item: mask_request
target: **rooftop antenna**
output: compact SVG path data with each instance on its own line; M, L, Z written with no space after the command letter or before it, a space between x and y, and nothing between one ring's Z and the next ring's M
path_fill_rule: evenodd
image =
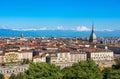
M94 22L92 22L92 32L94 32Z

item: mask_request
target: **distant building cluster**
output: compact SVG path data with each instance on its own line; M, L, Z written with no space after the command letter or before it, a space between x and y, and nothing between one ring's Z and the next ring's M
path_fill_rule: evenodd
M75 41L71 41L71 39L67 38L55 38L51 37L53 38L23 38L26 40L21 40L21 38L6 38L2 39L1 37L1 40L6 40L6 44L4 41L4 44L1 44L0 59L0 63L20 62L24 60L22 59L29 59L30 61L37 62L49 62L57 65L58 66L63 67L67 66L71 66L73 63L78 62L83 60L92 59L98 64L101 65L104 63L105 64L107 62L112 63L114 55L113 56L113 51L106 49L104 49L96 48L96 44L90 43L86 41L87 42L84 42L80 40ZM8 41L9 39L9 43Z
M120 38L99 38L100 45L101 44L120 44Z
M0 61L1 67L3 63L4 64L16 62L21 62L25 59L27 59L34 62L47 62L52 63L60 67L61 69L67 66L71 66L72 64L80 61L85 60L91 59L95 61L95 63L99 65L100 66L111 66L114 62L114 52L110 50L106 47L105 49L101 48L99 48L100 43L97 43L97 38L94 32L94 25L92 25L92 31L89 39L88 40L69 38L54 38L56 37L47 38L41 37L43 38L24 38L23 32L21 36L22 37L16 37L2 38L1 36L0 41ZM0 71L1 73L1 68ZM10 72L12 72L11 70Z

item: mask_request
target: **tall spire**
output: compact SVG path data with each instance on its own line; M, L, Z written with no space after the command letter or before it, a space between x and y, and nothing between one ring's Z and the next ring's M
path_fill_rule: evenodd
M97 42L97 38L94 32L94 23L92 21L92 30L89 40L89 42Z

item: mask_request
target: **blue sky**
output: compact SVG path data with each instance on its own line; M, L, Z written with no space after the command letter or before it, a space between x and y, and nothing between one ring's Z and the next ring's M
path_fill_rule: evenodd
M0 27L3 28L40 28L45 29L47 28L52 29L50 28L59 29L74 29L79 27L79 29L83 29L80 27L86 27L86 29L90 29L92 21L94 21L95 27L97 29L112 29L110 30L116 29L114 30L119 29L120 31L120 0L0 0Z

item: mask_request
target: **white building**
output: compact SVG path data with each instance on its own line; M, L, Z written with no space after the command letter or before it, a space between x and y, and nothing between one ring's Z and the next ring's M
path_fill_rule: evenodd
M70 54L71 58L70 56L70 61L73 62L78 62L83 60L87 60L87 54L85 52L79 51L80 52L76 51L72 51Z
M106 64L113 64L114 55L113 51L106 49L90 48L89 48L85 49L85 50L87 54L87 58L89 59L89 58L94 60L97 64L101 65Z
M65 62L70 62L70 56L71 58L70 53L69 51L59 51L59 53L57 53L57 56L58 62L62 62L60 63Z
M32 59L32 55L33 55L31 50L21 50L23 51L19 51L19 56L18 56L20 60L25 59L33 60Z

